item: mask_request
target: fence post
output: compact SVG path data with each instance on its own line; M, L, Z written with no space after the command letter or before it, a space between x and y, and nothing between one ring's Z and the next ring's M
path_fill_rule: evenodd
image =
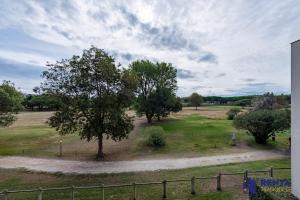
M247 181L248 179L248 170L245 170L244 175L244 180Z
M71 200L75 200L75 188L72 184L71 191Z
M59 156L62 157L62 140L60 138L59 145Z
M273 168L271 166L270 171L270 177L274 178L273 177Z
M136 196L136 183L134 181L133 186L133 191L134 195L133 199L136 200L137 199Z
M217 177L217 191L221 191L221 173L219 173Z
M163 198L166 199L167 197L167 182L165 179L163 182Z
M4 190L3 194L3 198L4 200L8 200L8 190Z
M42 200L44 198L42 197L43 193L41 186L38 190L39 190L38 199L38 200Z
M192 177L191 182L191 194L194 195L196 194L195 187L195 177Z
M104 184L102 184L102 193L101 191L102 195L102 200L105 200L105 193L104 188Z

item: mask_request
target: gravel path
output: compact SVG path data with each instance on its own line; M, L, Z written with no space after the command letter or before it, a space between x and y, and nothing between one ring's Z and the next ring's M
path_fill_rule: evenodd
M89 174L112 173L130 172L162 170L171 169L179 169L193 167L217 165L231 163L235 163L251 161L284 158L284 155L277 152L269 151L254 151L252 152L214 156L187 158L172 159L150 160L121 161L100 162L92 161L77 161L53 159L36 158L15 156L0 157L0 168L12 169L17 168L24 168L31 171L47 172L52 173L58 172L68 174Z

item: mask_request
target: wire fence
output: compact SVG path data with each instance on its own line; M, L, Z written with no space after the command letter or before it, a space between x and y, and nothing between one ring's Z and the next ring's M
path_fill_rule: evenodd
M168 189L170 189L170 184L175 183L184 182L189 183L190 190L190 194L195 195L199 192L199 189L197 190L196 184L205 180L215 180L215 191L222 191L222 177L227 176L239 175L243 176L243 180L247 180L249 175L253 176L253 175L261 173L266 174L270 177L274 177L274 171L290 170L292 168L271 168L266 170L253 170L255 171L246 170L242 172L228 173L220 173L216 176L202 177L192 177L188 179L183 179L165 180L156 182L152 182L138 183L136 182L128 184L108 185L100 184L102 185L86 186L72 186L68 187L48 188L41 188L21 190L5 190L0 192L3 200L10 200L11 195L15 194L24 193L36 193L36 200L43 200L45 194L49 192L53 192L64 191L69 193L69 197L66 199L75 200L76 198L76 191L83 190L95 190L99 191L97 199L102 200L106 200L106 193L108 189L117 188L132 188L132 197L129 199L138 200L137 192L140 187L145 186L160 186L162 190L161 197L163 199L168 199Z

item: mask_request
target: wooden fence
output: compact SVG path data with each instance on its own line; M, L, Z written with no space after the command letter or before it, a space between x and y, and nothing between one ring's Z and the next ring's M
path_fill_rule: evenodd
M75 191L89 189L97 189L101 190L99 200L105 200L105 189L113 188L132 187L132 199L137 200L137 192L138 186L158 185L162 185L162 198L167 200L167 191L168 183L177 182L190 182L190 189L192 195L196 195L196 180L215 179L216 181L216 191L222 191L222 176L235 175L243 175L245 180L247 180L249 173L268 173L271 178L274 174L274 170L289 170L292 168L271 168L266 170L258 170L252 171L246 170L242 172L228 173L220 173L216 176L204 177L193 177L189 179L185 179L165 180L158 182L135 183L127 184L111 185L107 185L85 186L78 187L74 186L69 187L51 188L40 188L28 190L5 190L0 193L3 197L3 200L9 200L9 194L22 193L37 193L37 200L43 200L43 193L51 191L70 191L70 200L75 200Z

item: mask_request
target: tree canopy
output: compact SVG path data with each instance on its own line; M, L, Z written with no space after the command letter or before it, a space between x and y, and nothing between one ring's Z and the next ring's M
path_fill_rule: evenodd
M261 110L258 110L245 113L236 116L234 122L234 126L237 128L244 129L246 130L254 136L256 142L260 144L266 144L269 137L270 137L275 134L275 132L284 130L290 128L290 111L288 110L270 110L265 109Z
M203 102L203 97L197 93L192 93L192 95L190 97L190 102L192 106L196 107L196 111L197 109L197 107L201 106L201 105Z
M54 111L59 109L61 105L60 99L53 95L43 94L30 94L26 95L22 103L25 108L28 109L32 110L32 111L37 109L37 110L41 111L45 110L50 111Z
M14 84L8 81L4 81L0 87L0 126L8 126L12 124L16 119L15 115L13 115L22 109L22 104L21 104L23 97L23 95L15 88Z
M79 133L82 139L89 141L94 138L98 140L98 148L97 159L103 159L103 137L105 136L114 140L119 141L127 137L130 132L133 128L132 118L125 113L125 110L129 105L134 95L135 83L135 78L130 74L128 70L121 69L116 66L114 58L110 56L104 51L92 46L89 50L84 50L82 56L74 56L70 59L64 59L54 64L48 64L49 69L43 73L44 81L42 88L46 95L53 95L60 99L61 103L60 110L56 112L54 116L50 118L49 124L58 130L60 134Z
M151 122L153 117L157 117L158 121L162 117L166 117L171 112L178 112L182 108L181 104L180 99L176 97L177 82L176 78L177 70L169 63L160 62L154 63L148 60L139 60L134 62L130 64L129 68L132 73L137 77L137 88L136 93L137 97L136 99L135 108L138 114L141 115L145 114L149 123Z
M253 101L252 105L254 110L265 109L272 110L285 107L288 103L287 97L283 95L277 96L276 96L272 93L265 93L264 95L256 97Z

